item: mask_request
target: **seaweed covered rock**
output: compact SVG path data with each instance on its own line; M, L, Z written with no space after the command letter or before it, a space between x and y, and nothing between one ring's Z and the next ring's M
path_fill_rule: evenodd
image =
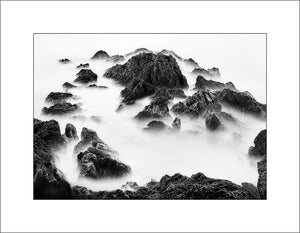
M249 149L248 154L252 156L262 157L263 156L267 154L267 133L266 129L259 132L259 133L254 140L254 148L252 145Z
M151 95L155 92L157 88L165 87L166 88L184 88L188 86L186 78L182 74L180 69L174 57L165 55L160 53L156 54L150 53L144 53L131 57L125 64L121 65L118 64L110 68L105 72L104 77L111 78L126 86L122 91L121 94L124 98L124 102L141 98Z
M232 90L236 90L235 87L232 82L223 83L211 80L206 80L203 76L199 75L196 80L195 88L202 89L206 89L206 88L214 90L221 90L225 88L232 89Z
M52 92L46 97L45 101L47 102L54 103L58 103L70 98L71 98L74 96L70 93L56 92Z
M223 104L228 105L237 109L243 112L249 113L259 117L266 117L266 105L258 102L252 97L247 94L229 89L224 89L218 93L218 100Z
M220 120L216 115L217 114L210 114L206 117L205 122L206 126L208 130L214 131L223 129L223 126Z
M77 78L73 81L76 82L86 84L90 82L96 82L97 80L97 76L98 78L97 74L95 74L92 70L88 69L81 69L77 74Z
M199 90L191 96L190 96L183 102L177 102L179 103L173 105L171 109L175 114L180 115L186 115L193 118L197 118L197 117L206 115L209 112L220 112L221 110L221 105L216 101L215 100L216 95L208 90Z
M110 57L106 51L100 50L96 52L92 57L92 59L106 59Z
M46 107L43 108L42 111L44 114L59 115L65 114L72 113L81 109L80 108L77 104L72 104L68 102L58 102L60 103L56 103L48 108Z

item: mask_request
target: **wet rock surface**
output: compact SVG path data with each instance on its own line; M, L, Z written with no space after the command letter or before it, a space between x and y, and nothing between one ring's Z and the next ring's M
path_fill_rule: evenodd
M68 99L74 96L70 93L56 92L52 92L46 97L45 101L47 102L54 103L58 103Z
M81 69L77 74L77 78L73 81L75 82L85 84L92 82L96 82L97 80L97 76L98 78L97 74L95 74L92 70L88 69Z
M252 145L249 149L248 154L251 156L262 157L267 154L267 131L265 130L261 130L254 140L254 148Z
M215 94L208 90L199 90L191 96L187 97L187 99L183 102L179 102L173 105L171 109L171 111L178 115L184 115L188 116L192 118L197 118L197 117L206 115L209 112L220 112L221 110L221 106L215 99Z
M266 116L266 105L258 102L253 98L247 94L229 89L224 89L218 93L218 100L223 104L228 105L237 109L243 112L249 113L259 117L261 117L265 118Z
M105 72L104 77L111 78L126 86L122 91L121 94L123 97L125 102L127 101L134 100L151 95L155 92L158 87L175 88L184 88L188 86L186 78L182 74L180 69L174 57L161 54L146 53L142 53L132 57L125 64L121 65L116 65L112 67Z
M72 113L81 109L80 108L77 104L72 104L68 102L60 102L48 107L50 108L44 107L42 110L43 113L45 114L56 115L60 115Z

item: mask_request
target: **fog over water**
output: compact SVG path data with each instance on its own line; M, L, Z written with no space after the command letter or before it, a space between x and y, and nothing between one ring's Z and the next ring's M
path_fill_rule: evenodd
M76 127L79 137L82 127L93 129L104 142L119 153L118 159L132 168L132 174L120 179L95 180L84 178L79 178L76 157L73 153L74 144L69 144L67 148L55 152L55 164L64 174L71 185L81 185L93 190L112 190L120 187L128 181L134 181L142 185L153 179L159 180L163 175L179 173L189 176L196 173L201 172L210 177L227 179L236 183L247 182L256 184L258 176L256 162L247 157L247 152L258 132L266 127L266 122L252 117L232 109L223 107L224 111L231 113L246 125L241 128L228 125L224 132L212 133L206 130L204 119L191 120L181 117L181 131L176 133L149 133L142 130L148 122L138 122L132 118L150 102L149 98L142 99L118 112L115 111L121 102L120 91L124 88L113 81L102 76L107 68L111 67L115 63L98 60L90 60L91 56L100 49L105 50L110 55L123 55L141 47L154 51L165 49L172 50L184 58L193 58L202 68L210 68L214 66L220 68L221 77L214 80L222 82L232 81L239 91L248 91L261 103L266 103L265 52L265 39L263 35L35 35L34 82L34 117L43 120L57 119L63 134L66 123L71 123ZM94 89L83 87L68 90L74 95L79 97L69 102L81 104L82 111L66 116L48 116L41 114L42 107L50 105L43 101L51 91L63 92L62 83L67 82L72 83L79 71L76 66L87 61L90 65L90 69L98 75L97 85L107 86L107 89ZM188 80L189 90L185 90L186 95L192 95L196 77L190 73L194 68L179 62L181 70ZM57 61L62 58L68 58L73 62L66 64L62 64ZM100 122L95 122L90 119L91 116L100 116ZM237 140L233 135L234 132L241 134L241 140ZM180 100L175 98L170 104L169 108ZM172 118L164 122L171 126ZM84 116L77 119L71 117L75 115ZM170 111L173 119L175 115Z

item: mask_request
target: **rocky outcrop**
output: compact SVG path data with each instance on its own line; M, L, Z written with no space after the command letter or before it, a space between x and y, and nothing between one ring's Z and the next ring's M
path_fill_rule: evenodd
M205 120L206 128L212 131L222 130L223 128L223 126L220 120L216 115L217 114L209 114L206 118Z
M267 131L265 130L261 130L254 140L254 148L252 145L249 149L248 153L250 156L261 157L265 156L267 153Z
M200 68L196 68L191 72L194 74L201 75L207 77L220 77L220 72L218 68L214 67L210 69L205 70L207 69L202 68L198 67Z
M144 53L131 57L125 64L121 65L116 65L112 67L105 72L104 77L111 78L126 86L122 91L121 94L124 98L124 102L130 101L145 97L153 94L157 89L162 87L169 88L183 88L188 87L186 78L182 74L180 69L174 57L164 55L160 53L156 54L150 53Z
M260 194L261 199L266 199L267 197L267 156L264 156L262 160L257 163L259 177L258 179L257 188Z
M96 82L97 80L97 76L98 78L97 74L95 74L92 70L88 69L82 69L77 73L77 77L74 81L74 82L83 83L81 84L86 84L92 82Z
M74 149L75 153L81 152L77 156L79 166L81 175L87 177L95 178L120 177L130 173L131 169L128 165L124 164L115 158L117 156L117 152L116 152L110 148L98 137L96 132L87 128L83 128L81 134L81 140ZM81 151L86 150L83 152Z
M69 183L65 180L63 175L55 166L53 161L52 150L65 145L66 142L64 138L61 134L60 129L58 122L54 120L46 121L41 121L34 118L34 127L33 131L34 135L34 199L72 199L71 190Z
M204 116L209 112L220 112L221 110L221 105L216 101L215 100L216 95L208 90L199 90L191 96L188 97L184 102L180 102L172 106L171 111L178 115L186 115L193 118L196 118L200 116Z
M107 191L94 192L83 187L78 186L72 187L72 193L75 198L86 199L209 199L213 200L220 199L256 199L256 196L243 187L226 180L209 178L202 173L198 173L189 177L178 174L171 176L167 175L163 176L159 182L151 182L154 184L139 187L136 191L128 191L116 190L111 192Z
M167 129L169 129L169 128L164 122L156 120L154 120L148 123L146 128L145 128L142 130L149 131L159 131Z
M225 88L232 89L232 90L236 90L236 89L232 82L223 83L211 80L206 80L203 76L199 75L196 80L195 88L201 89L205 89L207 88L211 90L221 90Z
M252 114L259 117L266 117L266 105L258 102L252 97L247 94L229 89L224 89L218 93L218 95L217 99L223 104L228 105L239 110L243 112Z
M46 98L45 101L47 102L54 103L58 103L68 99L74 96L70 93L55 92L51 92Z
M66 82L63 84L63 88L67 89L66 90L77 87L77 86L74 85L68 82Z
M93 55L91 59L106 59L110 57L106 51L100 50L98 51Z
M89 63L86 63L82 64L82 63L75 68L88 68L89 67Z
M67 63L72 62L67 58L63 58L65 59L60 59L59 62L62 63L66 64Z
M65 134L63 135L66 139L67 140L77 140L79 139L77 133L77 131L74 125L69 123L68 123L65 128Z
M172 128L176 130L180 130L181 126L181 122L180 118L176 117L173 121L172 124Z
M81 109L79 107L77 104L72 104L68 102L60 102L48 107L50 108L44 107L42 110L42 111L44 114L59 115L72 113Z

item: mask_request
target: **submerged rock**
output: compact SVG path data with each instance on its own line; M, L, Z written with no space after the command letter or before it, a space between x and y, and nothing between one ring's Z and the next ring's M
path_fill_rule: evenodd
M86 84L90 82L96 82L97 80L97 76L98 78L97 74L95 74L92 70L88 69L82 69L78 72L80 73L77 73L77 78L73 81L76 82Z
M77 86L74 85L68 82L66 82L63 84L63 88L67 89L66 90L77 87Z
M223 126L220 120L216 115L217 114L210 114L206 117L205 122L206 126L208 130L214 131L223 129Z
M75 68L88 68L89 67L89 63L82 64L82 63Z
M47 102L54 103L58 103L70 98L74 96L70 93L55 92L51 92L46 98L45 101Z
M195 88L202 89L206 89L206 88L214 90L221 90L225 88L232 89L232 90L236 90L235 87L232 82L223 83L211 80L206 80L203 76L199 75L196 80Z
M100 50L96 52L91 59L106 59L110 57L107 52L103 51L104 50Z
M43 113L45 114L60 115L65 114L72 113L81 109L79 107L77 104L72 104L68 102L60 102L48 107L50 108L44 107L42 110Z
M215 94L214 94L208 90L199 90L191 96L190 96L183 102L177 102L179 103L173 105L171 109L175 114L180 115L186 115L193 118L197 118L197 117L206 115L209 112L220 112L221 110L221 105L216 101L215 100Z
M223 89L218 95L218 100L223 104L228 105L237 109L243 112L249 113L259 117L266 117L266 105L258 102L253 98L247 94L229 89Z
M248 154L252 156L261 157L267 154L267 131L265 130L261 130L254 140L254 148L252 145L249 149Z
M60 59L59 62L62 63L67 63L72 62L67 58L63 58L65 59Z
M146 128L144 128L144 130L149 131L159 131L164 130L169 128L164 122L156 120L154 120L148 123Z
M171 56L167 56L160 53L156 54L150 53L144 53L131 57L125 64L121 65L116 65L112 67L105 72L104 77L111 78L126 86L122 91L121 94L123 97L125 102L145 97L153 94L157 89L162 87L169 88L184 88L188 86L186 78L182 74L180 69L175 59Z

